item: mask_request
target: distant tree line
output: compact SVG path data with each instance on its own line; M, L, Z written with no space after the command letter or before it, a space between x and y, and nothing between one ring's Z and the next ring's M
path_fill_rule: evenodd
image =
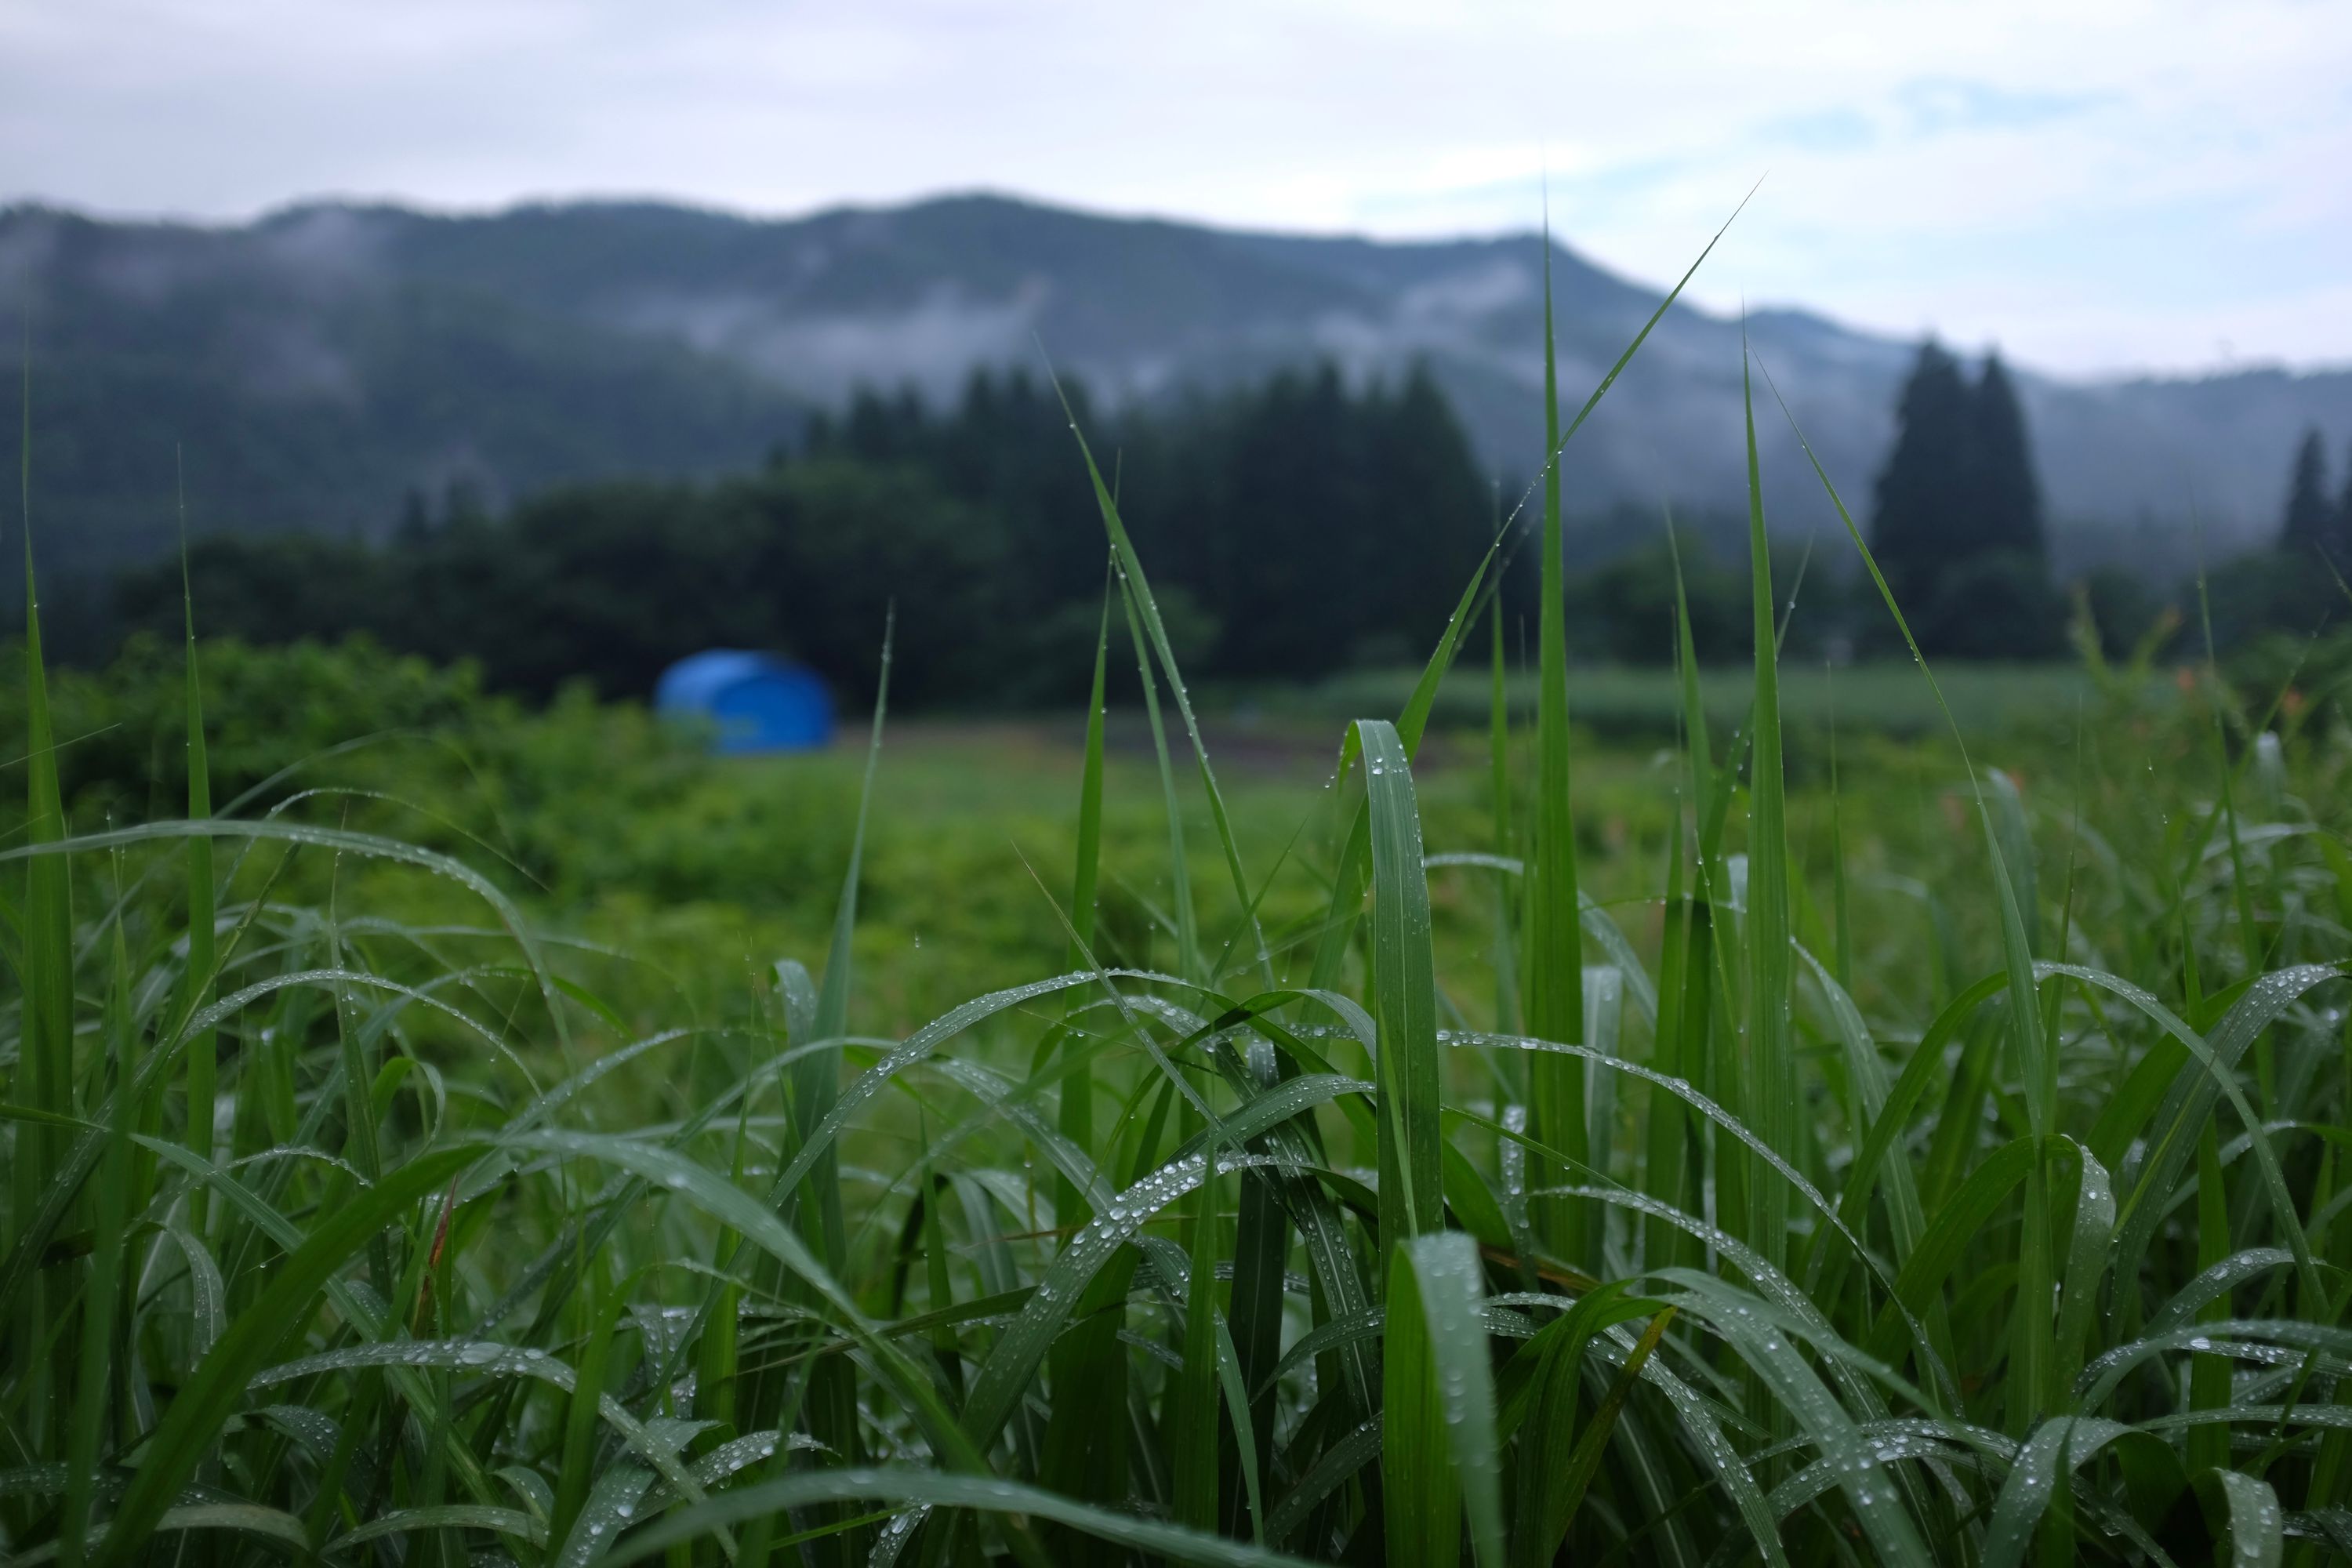
M1355 662L1424 654L1494 534L1494 490L1447 403L1423 373L1358 386L1324 367L1165 409L1103 416L1074 387L1067 414L1055 390L1024 374L975 376L951 409L934 411L912 395L862 395L751 473L709 484L615 482L550 491L495 518L460 494L437 510L417 502L384 545L314 537L207 537L193 545L189 564L202 626L257 642L370 634L396 650L477 661L492 687L541 697L582 678L607 694L644 694L671 660L713 645L773 649L797 657L847 691L871 689L887 605L898 607L897 690L908 700L1014 704L1066 700L1089 670L1106 579L1106 537L1071 425L1086 428L1192 670L1207 679L1311 678ZM170 562L118 578L117 605L126 628L167 628L178 616L179 568Z
M189 564L202 627L257 643L371 635L394 650L478 663L491 688L542 698L578 679L608 695L643 695L673 660L707 647L742 646L793 655L850 694L872 689L887 607L898 607L897 691L911 702L1014 706L1066 701L1082 689L1099 621L1106 567L1103 529L1071 425L1084 428L1143 558L1188 671L1213 680L1307 679L1349 667L1421 659L1523 488L1486 475L1444 398L1425 373L1355 385L1327 365L1173 405L1107 413L1020 373L979 375L943 410L908 393L863 393L747 474L710 483L613 481L550 491L495 517L461 489L433 506L418 496L383 544L312 535L208 536L193 544ZM1906 381L1869 524L1874 552L1924 649L1933 657L2028 659L2062 655L2071 607L2054 577L2024 414L1997 356L1975 372L1930 342ZM1741 659L1752 645L1742 518L1679 519L1677 558L1655 516L1622 509L1576 521L1572 540L1645 541L1570 563L1568 621L1574 657L1631 664L1669 660L1678 578L1702 659ZM2352 489L2331 495L2316 432L2299 453L2279 551L2218 567L2210 583L2217 637L2230 647L2280 627L2310 630L2344 600L2313 554L2352 561ZM1790 658L1895 650L1900 638L1843 551L1776 544L1776 584L1800 596L1782 645ZM2074 584L2112 651L2126 647L2158 618L2166 588L2110 568ZM114 584L117 627L170 632L179 618L179 567L167 562L126 572ZM1506 627L1532 626L1537 574L1524 526L1504 542Z

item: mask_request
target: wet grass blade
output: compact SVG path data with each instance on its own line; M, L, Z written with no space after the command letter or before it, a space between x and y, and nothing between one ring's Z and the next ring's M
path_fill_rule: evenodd
M35 854L26 863L21 939L23 1000L14 1095L31 1110L53 1117L71 1117L78 1111L73 1058L74 1007L71 900L68 861L58 854ZM34 847L58 843L65 836L31 536L31 382L29 336L23 359L20 497L26 594L24 647L26 773L26 838ZM58 1282L40 1269L28 1281L12 1355L22 1419L37 1436L51 1429L56 1388L49 1358ZM13 1165L12 1243L21 1247L28 1220L41 1208L44 1187L65 1156L70 1140L58 1125L38 1121L19 1127Z
M1526 1028L1536 1037L1568 1044L1581 1043L1584 1012L1577 855L1573 813L1565 620L1558 378L1550 273L1551 246L1548 229L1544 240L1544 401L1547 459L1544 470L1538 623L1536 794L1531 826L1525 931ZM1534 1135L1579 1163L1587 1158L1585 1068L1576 1060L1538 1058L1528 1063L1530 1122ZM1555 1257L1580 1267L1587 1261L1582 1208L1565 1199L1538 1198L1535 1204L1538 1236ZM1531 1185L1539 1189L1558 1184L1553 1173L1531 1173Z
M1395 730L1384 721L1366 720L1356 724L1366 765L1368 814L1374 891L1371 980L1379 1034L1378 1075L1381 1227L1383 1245L1391 1247L1442 1224L1443 1194L1439 1118L1441 1079L1437 1051L1432 935L1420 821L1409 762Z
M1791 927L1775 609L1750 390L1743 341L1743 410L1746 447L1755 689L1749 752L1750 811L1748 856L1748 1042L1749 1079L1741 1105L1745 1118L1769 1147L1793 1162L1802 1157L1796 1140L1797 1071L1790 1033ZM1784 1264L1787 1241L1788 1192L1779 1182L1764 1180L1750 1186L1751 1242L1777 1268Z
M1494 854L1513 858L1518 849L1513 832L1510 765L1510 722L1500 595L1490 616L1491 659L1489 710L1490 785ZM1521 1033L1515 927L1512 920L1513 890L1507 874L1498 869L1495 879L1495 1027L1505 1033Z
M1359 800L1340 836L1340 856L1332 881L1333 893L1308 979L1309 989L1328 989L1339 984L1345 960L1357 930L1363 899L1371 876L1366 805ZM1492 547L1465 588L1395 724L1407 761L1416 755L1438 693L1459 652L1463 637L1475 619L1480 592L1496 553ZM1332 784L1336 789L1349 784L1360 756L1360 740L1352 726L1346 732Z
M846 1034L853 973L853 948L866 830L883 741L895 641L895 606L887 614L868 747L850 851L836 907L824 972L820 982L812 1029L814 1041L834 1041ZM839 1100L840 1048L830 1047L803 1057L794 1067L794 1109L799 1137L805 1142ZM837 1156L828 1150L810 1173L814 1208L817 1225L811 1236L821 1240L828 1268L840 1268L845 1242L840 1207Z
M1113 552L1122 587L1163 670L1192 747L1215 830L1223 851L1234 899L1244 918L1263 982L1270 989L1274 984L1271 955L1255 912L1255 904L1222 792L1218 785L1192 706L1143 566L1124 525L1115 498L1104 481L1085 437L1071 415L1070 427L1078 443ZM1062 398L1065 415L1070 415L1067 398Z
M111 979L103 1026L114 1057L116 1091L94 1198L90 1263L84 1283L79 1356L68 1442L68 1480L60 1535L60 1561L71 1568L82 1564L90 1525L90 1508L103 1436L110 1410L118 1405L115 1357L118 1310L121 1302L139 1097L131 1091L137 1079L138 1025L132 1015L129 985L130 963L119 921L113 925Z
M1642 1371L1675 1318L1675 1309L1668 1306L1651 1320L1611 1382L1610 1387L1569 1456L1558 1489L1557 1515L1561 1537L1572 1524ZM1551 1515L1547 1514L1546 1531L1551 1530Z
M1507 1383L1517 1383L1516 1397L1506 1400L1502 1416L1507 1426L1516 1427L1517 1447L1510 1558L1514 1568L1547 1568L1558 1556L1580 1500L1581 1487L1575 1486L1574 1457L1580 1449L1579 1415L1586 1353L1596 1333L1658 1309L1658 1304L1627 1299L1628 1282L1619 1280L1588 1292L1520 1349L1507 1374Z
M1176 973L1189 979L1202 976L1202 966L1181 805L1159 700L1157 680L1149 654L1136 595L1123 574L1120 590L1132 640L1160 774L1170 843L1171 900L1177 944Z
M1479 1568L1505 1568L1505 1550L1496 1420L1477 1250L1468 1235L1446 1232L1420 1237L1391 1248L1384 1373L1382 1475L1388 1562L1439 1568L1458 1563L1465 1512Z
M190 837L187 848L187 959L182 984L181 1019L184 1020L210 1004L217 991L213 840L205 836ZM204 821L212 816L208 757L185 535L184 481L180 495L181 552L185 644L187 815L191 821ZM210 1026L193 1034L186 1046L186 1142L191 1152L207 1162L213 1157L217 1074L217 1031ZM190 1226L199 1237L205 1234L207 1194L200 1188L190 1194Z
M1180 1524L1206 1533L1216 1527L1218 1509L1219 1397L1215 1261L1217 1257L1216 1146L1213 1139L1205 1146L1203 1176L1194 1196L1184 1323L1183 1361L1169 1420L1169 1445L1172 1452L1175 1516Z

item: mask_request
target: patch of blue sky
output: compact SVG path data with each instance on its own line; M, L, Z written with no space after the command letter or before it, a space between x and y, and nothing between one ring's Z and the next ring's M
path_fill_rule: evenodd
M1799 113L1769 121L1758 129L1759 145L1786 145L1802 152L1829 153L1860 152L1876 145L1880 135L1879 124L1859 109L1845 107Z
M2113 94L2050 92L2006 88L1990 82L1952 77L1917 77L1899 84L1891 96L1908 130L1918 136L1956 132L2031 129L2068 120L2118 100Z

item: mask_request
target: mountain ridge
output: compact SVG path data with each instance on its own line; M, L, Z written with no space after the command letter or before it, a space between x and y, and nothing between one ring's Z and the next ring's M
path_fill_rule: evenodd
M383 531L409 490L467 482L494 501L553 483L627 474L696 475L745 465L860 384L950 396L977 367L1051 364L1112 405L1180 397L1323 359L1360 378L1427 363L1496 471L1522 479L1538 467L1542 237L1529 234L1394 242L1096 215L997 194L975 193L772 219L645 200L528 204L488 214L432 214L389 203L299 202L240 226L100 218L46 205L0 208L0 306L29 309L35 330L36 507L66 523L65 554L95 563L150 552L167 537L170 449L188 449L199 526ZM2352 433L2352 371L2257 368L2205 377L2057 378L2015 366L2063 554L2141 554L2200 524L2218 547L2253 542L2272 528L2294 443L2315 423L2335 447ZM1564 458L1570 505L1737 509L1742 493L1738 321L1684 304L1669 312ZM1745 334L1858 517L1891 436L1893 399L1916 346L1792 305L1751 312ZM1580 403L1663 297L1554 243L1550 259L1564 397ZM1835 525L1786 422L1759 418L1774 526L1797 532Z

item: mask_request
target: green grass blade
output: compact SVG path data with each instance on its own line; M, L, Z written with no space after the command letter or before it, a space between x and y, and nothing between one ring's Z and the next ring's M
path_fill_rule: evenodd
M587 1504L595 1473L596 1442L613 1343L626 1297L623 1283L604 1279L601 1263L591 1265L589 1290L577 1297L581 1349L563 1423L556 1494L550 1529L551 1540L569 1542Z
M1490 616L1491 645L1489 712L1490 785L1494 854L1504 857L1514 856L1518 847L1513 835L1509 746L1510 722L1500 595ZM1494 944L1496 1028L1502 1033L1520 1033L1519 984L1515 948L1516 935L1512 921L1513 893L1507 874L1498 869L1495 879L1495 932Z
M1183 1362L1168 1421L1176 1521L1203 1533L1214 1530L1218 1514L1219 1395L1215 1261L1218 1249L1216 1202L1216 1146L1213 1138L1204 1148L1202 1178L1194 1196L1184 1325Z
M73 1058L74 1008L71 905L68 862L58 854L36 854L27 862L21 943L23 1001L14 1093L29 1110L70 1117L78 1111ZM26 585L24 651L26 770L26 838L35 848L60 842L65 834L29 522L32 438L29 326L21 388L20 508ZM56 1391L47 1350L53 1331L53 1281L44 1270L32 1279L12 1342L20 1416L36 1442L49 1430ZM27 1223L40 1206L44 1186L68 1148L67 1135L56 1125L34 1122L19 1129L13 1162L12 1243L21 1249Z
M1485 1319L1480 1308L1482 1279L1475 1246L1465 1233L1443 1231L1391 1247L1384 1365L1383 1489L1388 1561L1439 1568L1458 1563L1465 1511L1479 1568L1504 1568L1505 1552L1496 1419Z
M2228 1207L2216 1119L2208 1119L2199 1137L2196 1165L2198 1173L2196 1259L2200 1272L2210 1269L2231 1256ZM2213 1411L2231 1404L2231 1363L2227 1356L2200 1353L2190 1357L2189 1407L2192 1411ZM2191 1470L2228 1468L2230 1460L2230 1433L2219 1424L2193 1426L2187 1436L2184 1460ZM2231 1317L2226 1291L2198 1310L2199 1321L2220 1322Z
M1627 1299L1628 1281L1616 1281L1583 1294L1573 1306L1538 1332L1518 1352L1510 1370L1528 1369L1502 1411L1505 1426L1516 1430L1517 1442L1510 1559L1514 1568L1546 1568L1559 1554L1581 1495L1571 1495L1573 1458L1579 1448L1579 1415L1586 1352L1597 1332L1658 1310L1658 1303Z
M1544 241L1544 405L1547 459L1544 470L1538 626L1536 793L1526 889L1526 1028L1534 1037L1570 1044L1581 1043L1583 1025L1582 966L1568 699L1559 454L1564 439L1559 429L1557 364L1549 264L1551 247L1548 230ZM1586 1074L1581 1062L1539 1057L1528 1063L1531 1129L1536 1136L1579 1163L1587 1158ZM1580 1267L1587 1261L1583 1210L1566 1200L1537 1199L1535 1216L1538 1237L1556 1257ZM1530 1174L1533 1186L1555 1185L1550 1172Z
M1309 989L1328 989L1339 984L1344 962L1355 934L1370 874L1367 804L1359 801L1341 837L1341 854L1332 884L1332 897L1308 980ZM1463 592L1395 724L1408 762L1417 754L1436 698L1459 652L1463 637L1475 621L1481 590L1496 552L1491 548ZM1333 782L1335 787L1348 784L1360 752L1360 738L1352 727L1346 731Z
M1746 445L1755 692L1749 754L1750 804L1748 892L1749 1079L1738 1108L1766 1143L1790 1160L1800 1158L1794 1121L1798 1088L1790 1013L1792 977L1788 847L1773 593L1750 391L1743 342L1743 413ZM1778 1268L1785 1261L1788 1190L1780 1183L1761 1180L1749 1187L1751 1244Z
M187 841L188 952L180 1009L183 1019L208 1005L217 993L213 839L201 835ZM181 555L185 642L187 815L191 821L203 821L212 815L208 755L186 549L184 484L180 493ZM217 1032L208 1027L189 1037L185 1081L187 1147L202 1160L213 1158L217 1072ZM190 1226L199 1237L205 1233L207 1194L199 1189L190 1194Z
M1110 540L1121 585L1157 656L1191 741L1211 812L1212 821L1225 857L1234 899L1245 920L1264 983L1270 988L1274 983L1270 952L1255 912L1255 904L1222 793L1217 783L1190 698L1141 562L1130 541L1111 490L1105 483L1084 435L1071 415L1070 425L1088 472L1100 514ZM1066 416L1070 412L1066 396L1062 401Z
M1356 725L1367 770L1367 800L1374 889L1371 950L1374 1010L1378 1025L1379 1147L1381 1237L1391 1247L1442 1225L1443 1193L1439 1125L1440 1072L1437 1051L1432 932L1419 815L1409 761L1395 729L1384 721L1365 720Z
M139 1026L132 1015L129 985L129 962L120 921L112 929L112 978L104 1021L105 1033L114 1047L116 1093L95 1195L90 1261L84 1286L77 1374L68 1444L68 1481L60 1533L60 1561L72 1568L84 1561L101 1442L110 1411L118 1402L115 1359L118 1308L121 1300L139 1097L131 1091L136 1080Z
M826 963L819 987L812 1029L815 1041L835 1040L846 1033L853 973L852 958L866 833L883 741L895 639L895 605L886 617L876 700L851 847L835 910ZM799 1138L805 1142L839 1100L839 1047L830 1047L803 1056L794 1066L794 1110ZM820 1228L811 1233L822 1240L828 1267L838 1268L843 1261L844 1234L840 1207L837 1156L827 1151L809 1174L816 1202L811 1205Z
M2214 1535L2227 1542L2231 1568L2277 1568L2283 1558L2285 1516L2273 1486L2259 1477L2228 1469L2214 1469L2200 1479L2199 1491L2210 1522L2221 1525Z
M1651 1320L1619 1369L1603 1398L1569 1456L1557 1492L1559 1535L1562 1537L1575 1518L1640 1374L1675 1318L1675 1309L1667 1306ZM1552 1515L1547 1514L1546 1531L1551 1531Z
M1137 597L1125 574L1121 574L1121 591L1160 773L1170 844L1171 900L1177 942L1176 973L1187 978L1200 978L1203 973L1181 805L1154 675Z

